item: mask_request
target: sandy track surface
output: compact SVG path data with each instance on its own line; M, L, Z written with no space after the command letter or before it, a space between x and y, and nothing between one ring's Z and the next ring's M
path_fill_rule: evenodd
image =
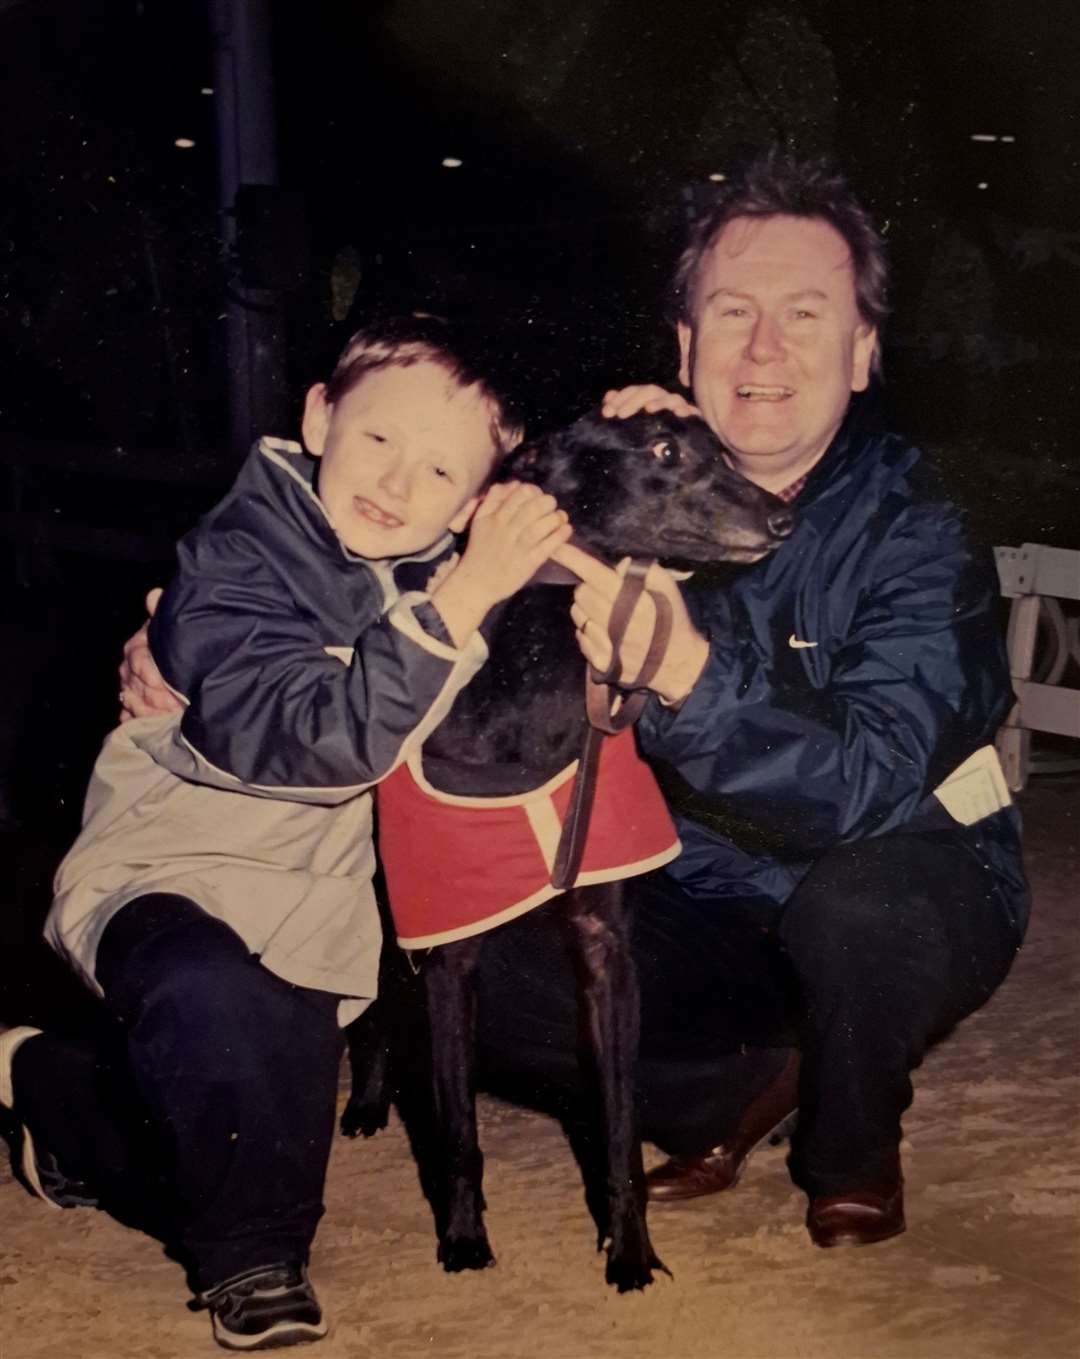
M429 1354L445 1359L912 1359L1076 1359L1080 1341L1080 780L1056 778L1039 781L1023 796L1035 907L1029 939L1009 979L993 1001L929 1056L916 1078L916 1101L904 1125L909 1231L872 1249L823 1252L810 1245L802 1224L806 1202L789 1181L783 1147L759 1152L735 1192L651 1213L652 1240L672 1273L642 1294L621 1297L606 1288L577 1168L557 1123L487 1098L481 1104L489 1228L499 1264L483 1273L448 1276L437 1266L431 1218L400 1123L366 1143L337 1140L330 1168L326 1216L316 1243L311 1272L332 1320L331 1335L310 1353L324 1359L410 1359ZM0 1164L0 1354L3 1359L191 1359L215 1353L205 1315L187 1312L183 1274L157 1246L92 1210L52 1211L25 1195Z

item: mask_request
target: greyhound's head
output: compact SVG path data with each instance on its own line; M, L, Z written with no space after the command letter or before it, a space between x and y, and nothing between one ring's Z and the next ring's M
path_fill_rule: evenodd
M682 418L666 411L609 419L593 411L570 426L519 446L504 462L500 477L534 483L553 494L585 544L609 560L629 556L655 558L669 565L701 566L716 562L754 562L771 551L791 533L795 521L793 511L778 498L762 490L727 466L719 443L701 418Z

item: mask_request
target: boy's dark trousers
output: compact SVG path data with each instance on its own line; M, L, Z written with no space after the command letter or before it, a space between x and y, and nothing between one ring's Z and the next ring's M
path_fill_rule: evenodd
M181 896L143 896L120 910L104 931L95 966L111 1021L96 1035L65 1038L50 1032L23 1044L14 1055L13 1071L19 1114L31 1130L38 1151L53 1154L63 1175L83 1181L104 1210L162 1240L187 1266L193 1288L200 1291L249 1268L281 1261L305 1263L319 1217L334 1121L342 1036L337 1021L338 996L291 985L262 967L235 932Z

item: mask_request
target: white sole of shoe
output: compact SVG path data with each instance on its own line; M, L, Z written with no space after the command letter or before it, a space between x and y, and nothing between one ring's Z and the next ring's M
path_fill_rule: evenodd
M14 1113L14 1097L12 1071L12 1064L15 1053L25 1040L41 1034L41 1030L27 1026L21 1026L0 1033L0 1103ZM37 1196L51 1208L61 1212L61 1206L53 1201L44 1190L39 1179L37 1164L31 1133L26 1125L22 1123L22 1172L26 1182Z
M241 1352L272 1349L314 1342L325 1337L329 1331L325 1322L318 1327L305 1323L283 1323L257 1336L243 1337L218 1326L215 1319L213 1330L215 1341L224 1348Z

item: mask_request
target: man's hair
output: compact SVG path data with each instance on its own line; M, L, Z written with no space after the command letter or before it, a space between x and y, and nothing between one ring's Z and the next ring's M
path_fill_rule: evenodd
M522 437L522 423L514 401L496 377L494 357L485 351L487 342L461 325L430 313L416 312L377 317L354 333L345 346L325 387L325 398L332 406L344 398L366 376L385 367L410 367L423 361L437 365L462 389L475 387L490 408L492 441L501 459Z
M692 321L694 291L703 260L725 226L734 219L784 216L821 220L836 229L850 250L858 311L864 323L879 329L888 313L887 298L888 269L884 242L843 176L828 156L801 160L775 146L745 163L715 188L703 210L699 210L674 275L672 294L674 318L688 324ZM874 347L873 371L880 371L880 347Z

